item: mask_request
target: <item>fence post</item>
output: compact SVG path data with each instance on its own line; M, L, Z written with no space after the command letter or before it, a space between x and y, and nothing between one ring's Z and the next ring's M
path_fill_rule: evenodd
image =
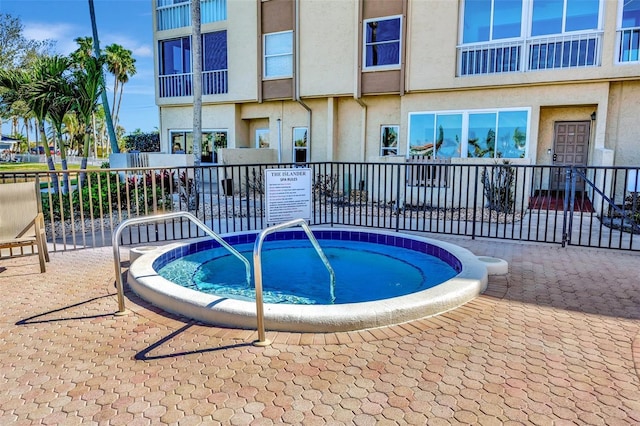
M570 201L570 196L574 196L575 186L575 179L572 166L567 166L565 169L565 186L563 208L563 222L562 243L562 247L565 247L567 242L570 243L570 239L573 211L573 200ZM568 212L570 208L572 212Z
M476 222L477 224L476 215L477 211L478 193L479 166L476 165L474 168L475 170L474 184L473 205L473 217L474 219L472 223L472 239L475 239L476 233ZM482 210L481 214L483 215L484 211Z
M326 206L328 201L330 202L329 206L329 210L331 213L331 227L335 226L335 212L333 206L334 206L334 202L333 198L335 198L333 189L331 194L327 194L325 190L324 199L324 205ZM333 179L334 174L333 173L333 166L336 164L332 162L329 165L329 179ZM327 170L327 166L325 162L325 171ZM337 171L335 176L338 176Z
M397 173L396 196L396 222L395 231L398 232L399 230L399 225L401 209L400 202L400 190L401 168L401 164L397 164Z

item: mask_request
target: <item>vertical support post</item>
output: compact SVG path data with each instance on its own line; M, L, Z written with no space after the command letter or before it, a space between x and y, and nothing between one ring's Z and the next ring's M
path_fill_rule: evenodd
M262 239L259 238L257 247L254 250L254 275L256 299L256 310L257 322L258 340L254 342L255 346L263 347L271 345L271 341L266 338L264 319L264 305L263 300L262 277L262 272L260 256L262 243Z
M396 224L395 229L397 233L399 230L399 225L401 210L400 196L401 186L401 170L402 164L396 164L397 170L396 199Z
M573 202L569 207L569 197L572 190L572 182L575 187L572 167L568 167L565 168L565 186L563 208L563 220L562 243L562 247L565 247L567 242L571 243L570 242L571 224L571 220L573 212ZM569 208L572 208L570 213ZM571 215L571 218L568 216Z
M476 225L477 221L475 219L477 211L478 196L478 192L479 166L476 165L474 168L475 170L474 188L473 201L473 210L474 214L473 215L474 219L472 222L472 239L475 239L476 233Z

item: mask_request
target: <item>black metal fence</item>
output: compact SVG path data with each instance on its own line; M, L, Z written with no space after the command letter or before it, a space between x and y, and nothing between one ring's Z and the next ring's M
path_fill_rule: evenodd
M311 225L361 226L394 230L538 242L639 251L640 209L637 197L640 186L638 168L537 166L509 164L456 164L447 162L403 160L395 163L356 163L336 162L300 164L262 164L176 168L103 169L87 171L0 173L0 183L39 179L49 246L55 251L111 245L111 236L119 224L127 218L152 215L172 211L189 211L195 214L217 234L267 228L264 170L280 168L308 168L311 175ZM132 244L201 237L199 230L180 220L171 220L159 224L133 227L125 233L123 244Z

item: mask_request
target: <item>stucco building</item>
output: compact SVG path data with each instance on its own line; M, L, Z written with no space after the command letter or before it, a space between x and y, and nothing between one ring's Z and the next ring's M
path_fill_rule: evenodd
M640 55L640 0L251 0L201 0L202 60L202 94L203 162L215 162L214 147L277 149L279 161L382 161L422 153L457 162L507 158L531 164L638 165L640 161ZM156 101L159 106L162 151L190 150L193 115L190 4L188 0L153 0L156 67Z

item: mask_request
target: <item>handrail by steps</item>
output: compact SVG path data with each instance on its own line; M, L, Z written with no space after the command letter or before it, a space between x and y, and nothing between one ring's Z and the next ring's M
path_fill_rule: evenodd
M250 262L220 236L213 231L194 215L188 212L172 212L153 216L137 217L124 220L117 228L112 237L112 243L114 254L115 275L118 301L118 310L117 314L121 315L125 313L124 292L121 274L121 270L119 246L120 236L123 230L131 225L155 222L160 222L168 219L177 218L186 218L196 225L245 264L247 285L249 286L251 282L251 267Z
M335 300L334 290L335 286L335 273L328 260L312 232L309 226L304 219L293 219L293 220L274 225L263 230L255 241L253 254L254 266L254 274L256 297L256 307L258 335L258 340L253 344L257 346L269 346L271 343L265 336L263 299L262 284L262 276L261 255L262 245L266 236L276 231L295 226L300 225L304 230L316 251L322 260L330 275L330 284L329 288L332 304Z

